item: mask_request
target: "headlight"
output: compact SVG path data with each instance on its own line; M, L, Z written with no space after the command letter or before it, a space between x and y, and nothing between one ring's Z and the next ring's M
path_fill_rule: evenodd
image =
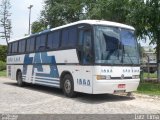
M139 75L132 75L132 79L138 79L139 77Z
M111 76L109 75L97 75L96 78L98 80L107 80L111 79Z

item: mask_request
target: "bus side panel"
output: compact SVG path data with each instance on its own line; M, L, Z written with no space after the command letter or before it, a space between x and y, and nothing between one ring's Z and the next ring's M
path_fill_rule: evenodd
M11 65L11 71L12 75L11 73L11 78L12 80L16 80L16 72L15 65Z
M72 75L74 82L74 91L80 92L87 93L91 94L92 92L93 83L92 80L92 68L91 66L87 66L73 65L58 65L58 69L60 74L62 74L63 71L67 71Z
M24 81L29 83L38 84L46 86L60 87L59 76L56 64L55 55L49 55L49 52L40 52L38 53L26 54L24 59L23 72Z
M14 79L14 75L17 73L14 73L14 65L7 65L7 77L11 79Z
M33 67L32 82L34 84L38 84L46 86L51 86L55 87L60 88L60 82L58 70L56 65L34 65Z
M15 80L16 80L16 75L18 70L22 70L21 71L23 70L23 66L21 65L7 65L7 75L10 79Z
M20 69L22 72L23 68L23 65L21 64L24 64L24 56L26 55L15 55L11 56L7 56L7 76L10 78L14 80L16 80L16 74L18 69Z
M9 78L11 78L11 65L7 65L6 77L7 76Z
M92 67L90 66L82 66L78 65L79 61L78 60L76 49L69 49L71 50L52 51L50 52L34 53L22 55L18 55L12 56L7 57L7 63L12 65L7 65L10 66L11 66L11 77L12 79L16 79L16 73L19 68L22 72L22 75L23 81L35 84L39 84L43 85L56 87L60 87L60 77L62 73L62 72L66 71L70 72L73 77L74 81L74 85L75 91L80 92L88 93L92 93L93 86L92 77L93 77L92 72ZM19 65L16 64L21 64Z

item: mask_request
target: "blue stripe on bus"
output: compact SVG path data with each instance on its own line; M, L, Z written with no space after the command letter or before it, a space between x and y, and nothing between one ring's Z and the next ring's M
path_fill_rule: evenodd
M47 83L51 84L60 85L60 83L56 83L45 81L43 81L36 79L35 82Z
M32 77L33 75L41 77L54 78L59 78L59 74L57 66L55 65L56 63L55 56L49 56L48 57L47 52L42 52L40 53L36 53L35 52L34 57L30 57L29 55L31 54L26 54L24 58L23 72L23 76L27 75L27 72L28 64L33 64L33 68L31 72L32 72ZM50 67L50 69L49 73L45 73L45 72L43 68L43 64L47 64L45 63L50 64L52 64L48 67ZM35 70L36 68L37 72L36 74L34 70Z
M44 63L47 64L45 63L50 64L56 64L55 56L47 56L47 54L48 53L45 52L41 53L41 57L42 61L41 63Z
M49 66L50 68L50 73L49 74L45 73L36 73L35 72L36 76L43 77L48 77L55 78L59 78L59 75L58 70L56 65L51 65ZM35 67L36 69L37 67L37 71L40 72L44 72L41 64L41 66L39 65L33 65L33 71Z
M53 78L52 79L48 78L43 78L35 77L35 79L38 79L51 81L60 81Z
M60 83L60 81L59 80L55 81L57 80L48 80L36 78L35 80L38 80L46 82L56 83Z
M33 57L29 57L29 54L26 54L24 58L24 64L32 64L33 60Z

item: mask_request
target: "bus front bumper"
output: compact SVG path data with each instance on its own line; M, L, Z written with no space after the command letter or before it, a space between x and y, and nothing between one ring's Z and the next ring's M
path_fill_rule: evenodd
M129 92L136 91L138 87L140 79L131 79L133 80L127 79L129 80L99 80L94 82L93 93L94 94L104 94L106 93L113 94L127 92Z

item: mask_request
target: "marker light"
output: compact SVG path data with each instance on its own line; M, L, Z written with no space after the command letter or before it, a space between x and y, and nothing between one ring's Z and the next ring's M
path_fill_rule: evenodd
M107 80L111 79L111 76L109 75L98 75L96 76L97 80Z

